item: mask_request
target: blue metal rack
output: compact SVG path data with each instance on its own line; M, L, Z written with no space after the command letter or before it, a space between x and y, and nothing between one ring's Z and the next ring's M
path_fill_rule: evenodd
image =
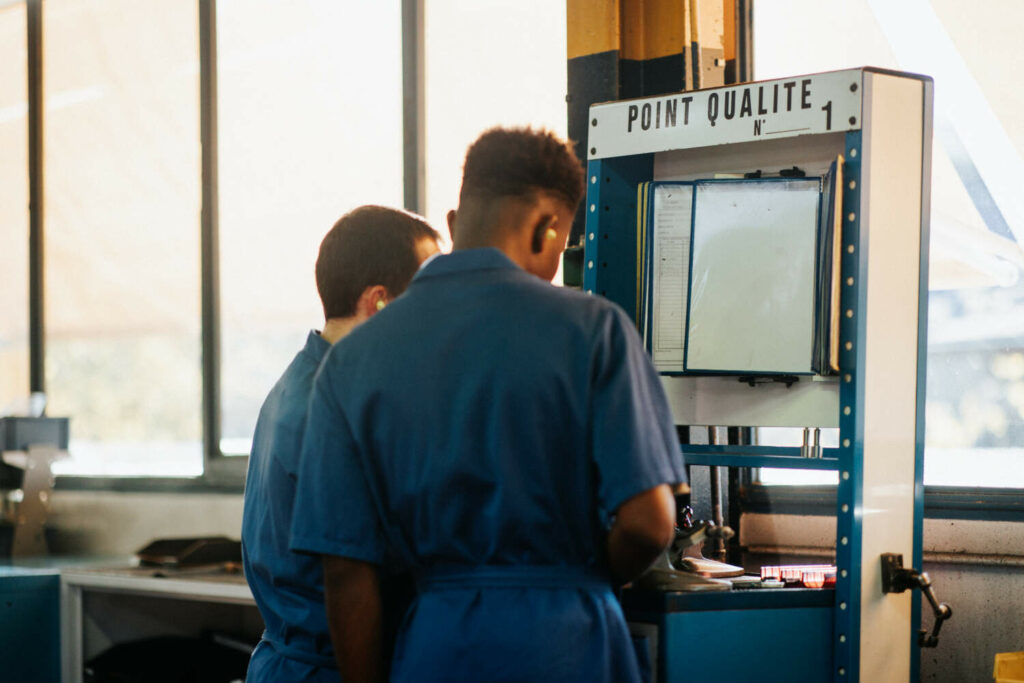
M727 657L729 648L700 640L700 625L722 630L715 638L729 640L730 634L756 635L757 630L784 623L795 632L805 630L805 645L816 649L813 656L805 651L806 666L773 672L771 662L783 667L800 654L769 640L762 644L746 643L749 657L760 658L759 680L917 680L920 598L916 595L900 603L901 617L891 616L894 597L874 593L878 570L876 544L891 541L877 538L877 526L865 530L867 516L890 512L872 508L878 501L878 477L884 475L885 444L880 445L878 433L888 427L866 405L870 389L878 402L877 354L874 374L865 373L870 350L901 340L885 338L884 316L916 313L916 366L912 460L908 475L890 484L911 489L910 513L892 506L893 525L910 524L905 535L913 541L904 551L920 568L923 507L924 364L926 319L928 219L932 93L930 79L868 68L816 75L825 90L837 84L827 105L827 127L817 123L777 126L781 135L827 148L844 156L840 315L840 366L834 423L839 429L839 447L823 449L822 458L801 457L800 448L753 446L681 446L687 462L695 465L833 470L838 472L836 553L837 579L836 589L821 595L825 606L807 607L796 594L774 596L771 608L753 603L742 591L715 596L713 609L695 599L677 601L654 616L651 605L626 605L627 610L657 624L662 636L658 662L659 680L674 681L694 676L693 667L680 668L673 654L699 642L704 657L713 650ZM659 97L592 107L583 287L588 293L608 297L637 319L639 282L637 264L638 184L657 179L694 179L655 177L659 153L691 154L699 160L715 158L706 151L714 145L735 145L763 165L768 146L783 158L789 149L756 131L723 130L724 120L702 130L633 131L624 114ZM876 289L869 292L868 275L884 257L877 251L872 262L864 214L869 214L868 194L887 195L880 203L899 201L891 186L893 178L871 178L865 169L866 152L880 160L887 151L878 147L887 130L878 121L900 111L906 118L908 82L915 83L920 112L919 164L900 178L912 190L919 188L920 238L916 250L901 256L916 268L913 300L886 312ZM716 94L753 88L770 93L794 81L812 83L811 76L700 92L708 103ZM880 657L903 656L908 658L883 673L872 664ZM883 653L879 643L903 632L901 648ZM716 680L742 680L747 670L738 662L730 679L718 668ZM886 235L878 233L879 250L890 248ZM755 426L720 422L706 426ZM700 97L692 102L698 118ZM693 170L684 157L678 165ZM876 302L869 317L868 300Z
M696 465L739 467L774 468L820 470L837 470L841 467L837 448L825 448L821 458L810 458L802 456L800 448L792 447L740 446L711 446L683 445L682 450L687 464Z

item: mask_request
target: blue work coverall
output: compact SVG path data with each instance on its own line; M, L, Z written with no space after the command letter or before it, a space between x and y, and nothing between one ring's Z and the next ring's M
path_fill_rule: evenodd
M270 392L261 410L255 430L245 489L242 531L243 560L245 575L265 624L265 634L250 658L247 681L258 683L262 681L338 681L339 677L330 641L323 598L323 576L320 558L293 552L288 548L297 473L303 433L314 375L331 345L316 332L310 332L304 348L299 352Z
M661 383L627 315L607 300L552 286L518 267L499 250L463 250L437 257L421 269L404 295L332 348L315 381L300 466L291 547L413 571L420 591L403 624L392 661L392 681L567 681L619 683L639 680L638 666L623 614L610 586L605 545L612 514L623 501L660 484L686 481L678 441Z

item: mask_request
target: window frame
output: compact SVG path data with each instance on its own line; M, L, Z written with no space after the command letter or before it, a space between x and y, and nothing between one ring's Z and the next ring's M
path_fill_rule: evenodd
M200 109L202 213L200 217L201 247L202 348L204 473L196 478L150 476L128 477L68 475L57 477L57 489L132 492L191 492L236 493L242 490L249 457L224 455L220 448L220 365L219 272L217 218L217 87L216 0L196 0L199 6ZM26 0L28 60L29 191L30 197L29 236L29 355L31 391L44 391L45 353L43 219L43 163L42 0ZM424 0L401 0L403 94L403 168L405 209L423 213L425 168L424 131ZM1024 521L1024 489L926 486L925 491L925 514L927 518ZM754 483L750 468L738 468L738 511L829 516L835 514L835 486L765 486ZM744 67L740 75L751 72L753 32L752 15L747 0L740 0L738 41Z
M924 519L970 520L1024 522L1024 486L1017 488L924 485ZM738 468L739 508L741 512L818 516L836 516L836 485L762 485L755 482L754 468ZM753 45L756 37L752 11L752 0L738 0L738 40L748 54L748 74L754 74ZM927 467L927 449L925 449L925 467ZM970 467L966 461L964 467Z
M220 449L221 423L221 339L218 210L217 24L217 0L198 0L199 27L198 42L200 81L201 210L200 214L201 344L203 473L196 477L63 475L56 478L56 489L68 490L139 492L188 492L237 493L243 490L249 456L227 455ZM43 196L45 189L44 181L43 20L43 0L25 0L28 67L29 263L29 390L45 392L45 351L44 284L45 270ZM424 114L424 0L401 0L403 137L403 185L404 209L423 213L425 171L423 130Z
M1024 522L1024 489L975 487L926 486L924 500L924 518L932 519L970 520ZM836 485L802 485L798 486L778 485L762 485L753 483L750 473L741 477L740 504L742 512L774 514L817 516L835 516Z

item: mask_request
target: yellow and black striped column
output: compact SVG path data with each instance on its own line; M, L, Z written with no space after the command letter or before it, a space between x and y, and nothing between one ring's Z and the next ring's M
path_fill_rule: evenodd
M567 0L568 132L581 159L587 159L588 109L594 103L660 94L725 84L727 57L735 55L737 0ZM583 214L581 209L574 227L572 243L576 243L583 232ZM729 71L736 73L735 65Z

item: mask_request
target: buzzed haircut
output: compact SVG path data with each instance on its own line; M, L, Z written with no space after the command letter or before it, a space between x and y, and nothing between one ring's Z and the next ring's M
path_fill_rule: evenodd
M569 142L546 130L529 128L505 128L497 127L485 131L468 149L465 160L460 198L460 206L468 200L478 199L491 200L508 197L527 198L536 191L552 193L561 198L571 210L575 210L585 190L583 167Z
M342 216L326 235L321 243L315 268L316 282L326 318L344 318L355 314L358 300L366 288L382 284L392 296L397 296L405 290L420 265L416 250L417 243L426 238L437 241L440 235L424 220L408 212L381 206L367 205L358 208Z

